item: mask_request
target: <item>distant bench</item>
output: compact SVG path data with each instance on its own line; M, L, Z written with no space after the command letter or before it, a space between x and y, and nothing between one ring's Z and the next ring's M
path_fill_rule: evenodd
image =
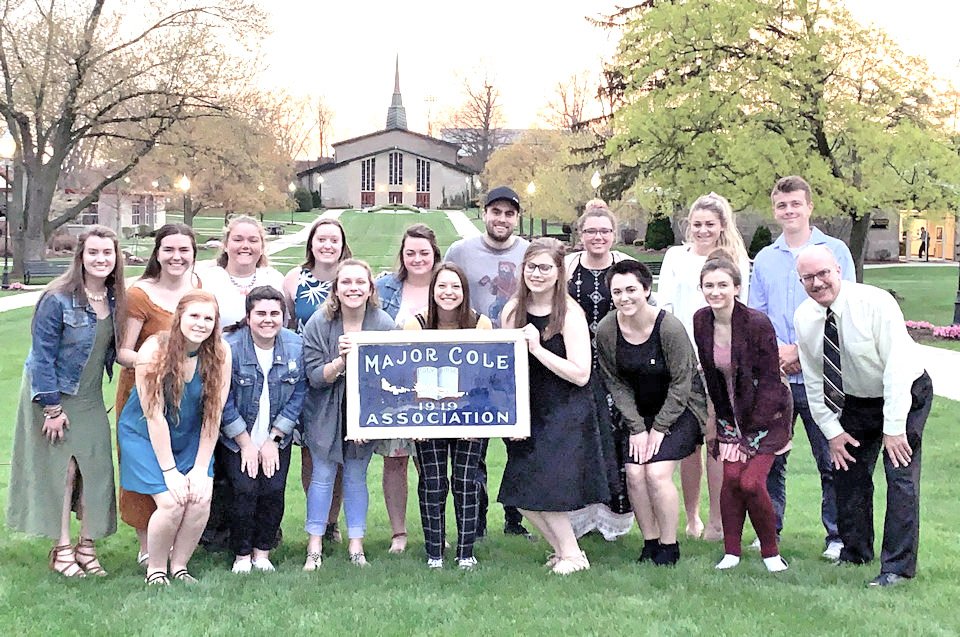
M23 283L29 285L32 278L38 277L41 278L52 278L64 273L69 268L69 262L55 261L36 260L34 261L26 261L24 265Z

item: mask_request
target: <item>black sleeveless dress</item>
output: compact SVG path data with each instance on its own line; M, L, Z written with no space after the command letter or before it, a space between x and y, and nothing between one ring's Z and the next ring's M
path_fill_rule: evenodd
M602 455L593 394L590 385L581 387L562 379L549 370L532 355L528 355L531 404L531 436L523 441L506 441L507 459L498 499L504 505L535 511L563 512L576 510L590 504L608 502L610 496L602 463ZM562 357L567 354L561 333L541 342L547 350ZM528 320L543 333L549 318L528 315Z
M620 415L604 384L603 375L599 368L594 344L592 348L593 367L590 382L597 408L597 413L603 459L603 464L612 498L607 504L611 511L617 514L628 513L632 511L627 492L625 466L628 454L628 446L624 444L630 434L620 426ZM615 261L605 268L594 270L583 265L581 255L567 284L568 292L584 311L593 341L600 321L614 308L607 280L607 274Z

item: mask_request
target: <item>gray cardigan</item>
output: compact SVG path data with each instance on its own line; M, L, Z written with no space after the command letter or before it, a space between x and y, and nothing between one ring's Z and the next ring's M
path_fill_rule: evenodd
M344 458L355 459L371 456L375 445L371 443L361 445L344 441L342 427L346 379L340 375L330 384L323 378L323 367L338 357L338 339L344 333L342 317L327 319L323 309L318 309L307 323L302 334L304 345L304 361L308 382L308 389L303 409L304 442L315 460L343 463ZM362 324L362 331L387 331L395 329L395 322L382 309L367 308Z
M700 423L701 431L705 429L707 415L706 396L697 368L697 361L689 338L681 321L667 311L660 325L660 338L666 364L671 378L664 403L654 419L653 428L666 434L688 407ZM599 323L596 335L597 358L609 391L617 408L621 412L624 425L633 434L646 431L643 419L637 411L633 390L627 380L621 375L616 359L618 326L617 311L610 311Z

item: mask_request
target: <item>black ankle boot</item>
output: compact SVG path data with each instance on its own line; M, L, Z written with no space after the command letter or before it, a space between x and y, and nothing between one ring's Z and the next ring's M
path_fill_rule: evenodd
M644 540L644 544L637 562L641 563L653 560L659 551L660 547L659 539L653 539L651 540Z
M676 564L680 558L680 554L679 543L675 543L671 544L660 544L659 549L653 557L652 559L655 565L660 566L671 566Z

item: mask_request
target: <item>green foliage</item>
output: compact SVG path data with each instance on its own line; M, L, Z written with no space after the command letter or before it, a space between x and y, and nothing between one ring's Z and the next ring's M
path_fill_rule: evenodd
M319 192L315 190L316 191L311 191L312 203L312 209L320 209L323 207L322 204L321 196Z
M613 98L621 103L613 117L605 153L619 169L622 187L642 201L658 186L673 192L671 199L682 206L712 189L727 197L735 209L770 210L768 194L777 177L800 173L813 185L817 214L844 214L859 222L872 209L944 207L956 199L949 187L960 183L960 160L944 128L954 101L937 94L938 86L922 61L906 56L882 33L861 26L837 3L771 0L677 0L673 2L643 2L624 13L619 51L607 68ZM854 224L857 241L865 237L866 223Z
M661 216L656 216L650 220L647 226L645 238L645 247L652 250L660 250L675 244L675 238L670 221L667 217Z
M755 258L759 251L773 242L772 233L766 225L761 224L757 228L753 235L752 239L748 248L748 254L751 259Z
M299 185L294 192L294 196L297 206L297 211L302 212L309 212L313 207L313 196L309 190Z

